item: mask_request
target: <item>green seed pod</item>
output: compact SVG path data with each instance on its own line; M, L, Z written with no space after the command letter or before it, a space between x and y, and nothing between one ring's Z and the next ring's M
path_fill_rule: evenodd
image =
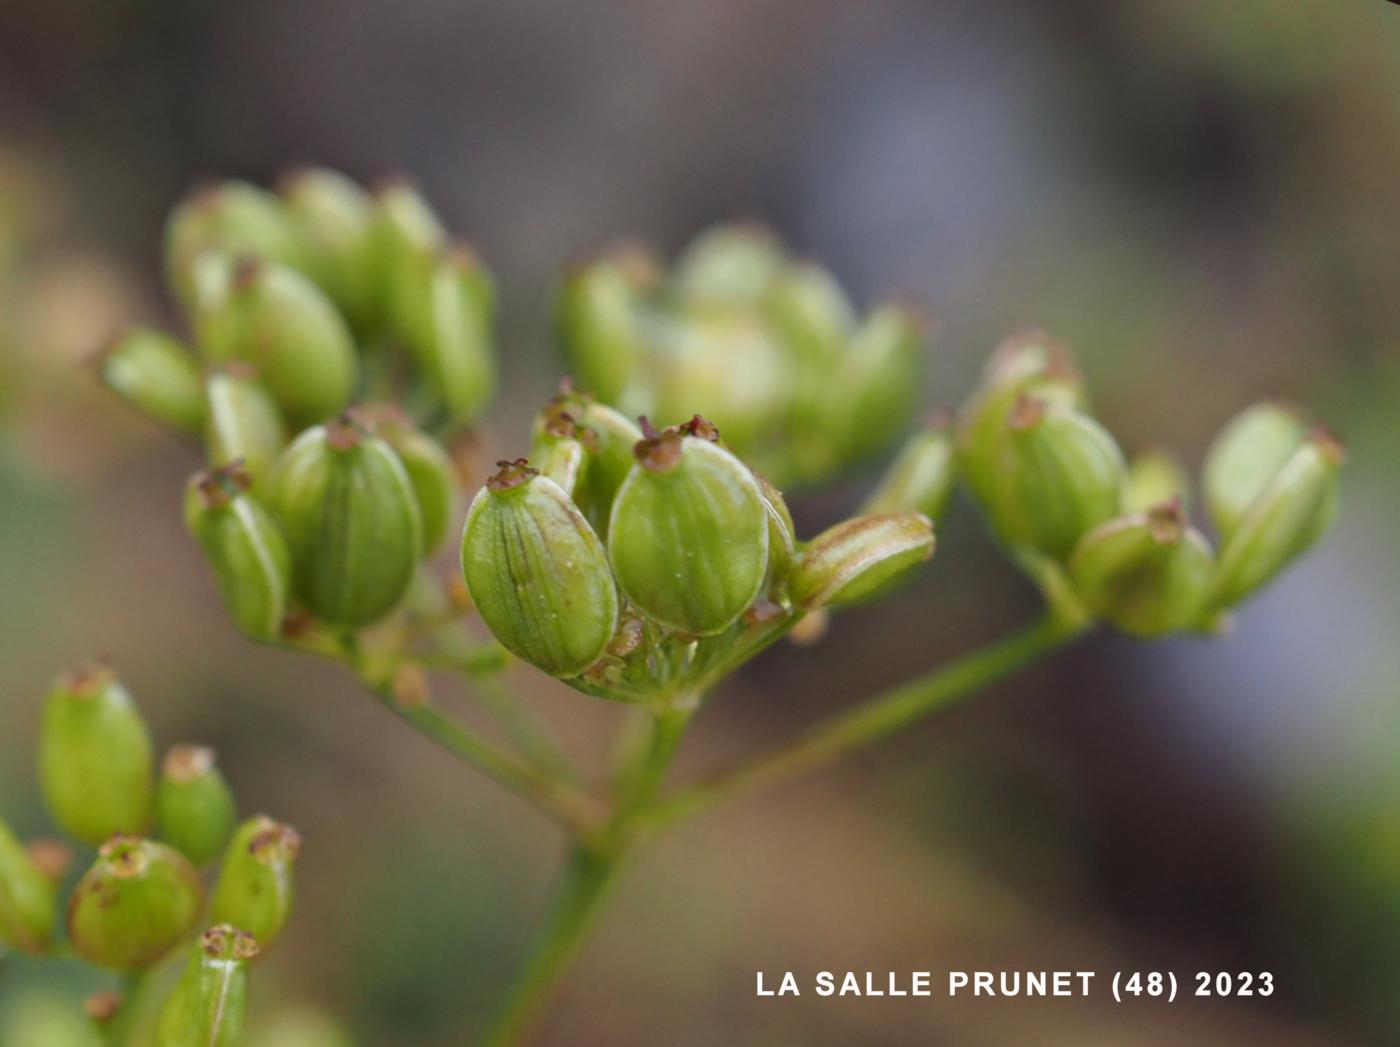
M839 356L857 326L856 317L848 297L830 272L819 266L805 263L787 266L770 285L765 311L781 332L803 366L817 369L809 372L811 379L830 378L819 369Z
M441 256L430 272L423 307L426 311L425 322L414 324L407 338L430 391L454 422L465 424L475 419L487 405L494 391L495 372L491 341L495 292L491 277L472 252L459 246Z
M1154 637L1202 626L1214 568L1214 556L1205 538L1187 524L1179 501L1171 500L1144 511L1116 518L1096 527L1080 541L1069 563L1070 577L1076 592L1091 613L1129 634L1142 637Z
M94 846L115 833L143 833L150 823L153 803L153 763L151 742L146 726L127 691L108 668L98 666L62 676L49 695L44 710L38 754L39 774L43 793L53 820L72 836Z
M552 676L576 676L599 659L617 627L619 603L604 547L562 488L519 461L500 463L501 469L475 497L467 517L462 546L462 572L471 597L484 622L504 647Z
M780 491L757 470L752 470L763 500L768 524L768 542L767 575L762 591L775 598L779 598L796 558L797 539L794 524L788 507ZM691 425L703 420L696 416Z
M127 331L104 352L100 362L100 373L103 383L141 412L160 423L188 433L198 433L204 425L205 400L198 366L192 354L174 338L152 329L137 327Z
M241 365L231 365L226 371L210 375L206 380L207 419L205 436L206 450L211 466L222 467L237 461L242 463L254 481L261 481L286 446L287 438L285 425L277 405L266 389L252 378L248 369Z
M781 245L767 228L753 224L737 224L713 227L694 239L676 262L671 280L678 295L696 302L745 304L758 302L785 265L786 257Z
M237 462L214 470L195 474L186 490L185 511L187 526L211 565L221 597L237 628L252 639L267 641L280 636L291 592L291 561L283 535L269 513L248 492L252 476Z
M234 800L230 789L214 762L214 751L210 748L192 745L178 745L171 748L165 757L162 776L157 789L157 817L163 839L182 853L197 866L203 866L219 855L227 844L236 816Z
M213 895L211 914L213 920L245 929L263 949L270 946L284 926L292 908L294 864L301 846L301 836L295 829L259 814L239 826L227 850Z
M304 245L281 200L273 194L247 183L228 181L197 192L174 209L166 225L166 264L168 280L177 297L188 307L196 305L195 270L200 256L211 253L237 257L253 257L296 267L304 263Z
M1303 553L1328 529L1337 512L1339 497L1338 473L1345 454L1338 440L1317 429L1303 441L1253 501L1248 510L1224 541L1214 582L1214 604L1221 609L1233 606L1271 580L1280 570Z
M375 431L397 454L407 473L418 503L422 519L425 556L437 550L448 531L456 512L458 497L457 471L450 455L439 442L411 425L405 418L395 417L379 422Z
M382 297L383 317L390 330L413 345L426 345L431 335L431 310L428 304L434 266L447 241L446 232L427 203L410 183L395 178L383 184L376 192L372 247L376 277Z
M68 931L74 950L94 965L119 970L136 970L155 964L193 930L203 902L203 889L196 870L182 854L165 844L117 834L100 847L96 861L75 887L68 904Z
M924 349L924 324L915 312L893 305L885 305L873 311L857 329L824 387L827 393L823 414L827 428L843 460L850 460L879 450L904 428L914 408L918 392Z
M351 333L333 303L312 281L295 270L279 264L249 259L238 263L226 292L201 308L201 349L214 360L243 360L257 367L257 374L288 418L301 425L319 422L339 412L348 401L356 381L358 367Z
M335 625L361 627L387 614L407 593L423 548L422 516L412 483L402 462L384 440L363 434L352 419L344 418L303 432L278 460L267 480L267 503L287 540L293 566L293 585L296 595L318 617Z
M1308 429L1304 419L1293 409L1273 402L1253 405L1235 417L1216 439L1207 454L1203 467L1202 480L1207 510L1223 541L1227 542L1257 500L1305 440Z
M1124 466L1120 451L1110 434L1087 414L1031 396L1022 396L1009 420L1008 454L998 500L987 507L1002 537L1014 545L1026 545L1057 559L1067 557L1084 534L1120 513Z
M789 351L753 310L731 306L709 304L690 308L664 327L664 352L657 355L656 412L667 419L685 418L696 406L719 425L735 447L759 449L783 423L795 392Z
M609 555L619 587L635 608L668 628L696 636L717 633L739 618L759 595L767 575L769 544L768 509L752 472L732 454L708 439L673 429L650 435L636 446L637 461L614 499L608 534Z
M292 172L281 185L289 218L296 224L304 244L307 272L359 330L367 329L375 319L378 305L374 247L374 202L367 192L347 176L333 170L314 168Z
M576 490L583 486L592 457L592 450L598 447L597 433L578 423L573 413L576 398L562 395L551 400L537 417L534 427L530 460L539 474L555 482L566 494L576 498Z
M635 464L634 449L644 435L636 424L614 409L600 402L582 399L575 414L579 426L593 434L590 444L590 460L581 483L573 493L574 499L599 537L605 541L613 502L619 489Z
M1176 456L1161 450L1152 450L1139 455L1129 463L1124 489L1124 510L1129 513L1141 513L1169 501L1178 500L1184 509L1188 503L1191 483L1187 471Z
M807 612L826 606L848 605L876 594L899 579L907 572L932 556L935 543L932 522L920 513L901 513L894 515L856 517L836 525L809 542L789 580L789 590L795 605Z
M184 972L162 1008L156 1026L156 1047L234 1047L241 1042L246 1010L248 963L258 955L258 946L252 936L227 924L221 924L204 932L196 946Z
M643 295L657 286L658 276L655 260L643 249L626 245L567 274L556 299L556 323L559 340L583 389L609 402L619 402L649 355L638 316Z
M986 506L999 501L1010 454L1009 419L1020 397L1028 394L1083 411L1088 404L1081 375L1066 347L1041 331L1029 330L1009 336L993 355L986 368L981 385L958 416L957 439L960 472L975 496Z
M53 878L48 876L21 842L0 818L0 944L31 953L43 953L50 947L57 911L56 886Z
M956 476L956 455L952 437L944 421L938 420L935 424L908 439L874 491L862 506L861 515L882 515L906 512L921 513L933 520L939 519L946 508Z

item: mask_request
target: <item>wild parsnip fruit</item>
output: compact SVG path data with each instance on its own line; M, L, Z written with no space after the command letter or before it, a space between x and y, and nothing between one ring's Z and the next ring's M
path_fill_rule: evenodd
M242 823L237 829L226 851L211 901L211 918L218 923L226 923L245 931L264 949L270 947L283 928L290 914L294 897L294 868L301 844L301 835L293 828L263 815L258 815Z
M155 1040L156 1047L235 1047L242 1042L247 1003L249 964L260 952L252 936L227 924L220 924L204 932L197 943L179 981L169 995L158 1017Z
M768 512L760 490L750 470L731 453L697 432L695 425L652 434L636 445L636 462L614 499L608 532L609 557L621 591L641 612L668 628L695 635L718 633L740 617L758 596L766 576L769 539Z
M158 422L185 433L196 434L203 428L206 408L199 367L193 354L177 340L167 334L143 327L127 330L103 352L99 365L100 376L106 385L138 410Z
M56 885L53 878L48 876L21 841L16 838L4 821L0 818L0 944L31 953L42 953L50 947L57 913Z
M211 566L222 599L236 627L250 638L266 641L279 637L288 610L291 591L291 560L284 537L269 512L248 492L253 480L239 460L226 466L194 475L186 490L185 522Z
M504 647L549 674L567 678L591 666L602 654L618 625L619 601L603 545L569 497L555 482L538 474L522 461L500 463L500 469L477 495L468 514L463 537L461 563L466 585L484 622Z
M172 847L133 836L115 835L100 847L96 860L74 889L68 905L68 936L77 954L95 965L118 970L136 970L154 965L193 930L203 902L203 888L197 873L188 860Z
M115 833L142 834L152 820L154 782L152 744L145 724L130 696L110 668L100 665L61 675L45 702L37 762L43 794L54 821L72 836L95 847Z
M352 417L345 417L302 433L277 461L267 480L267 505L280 526L291 554L293 585L297 597L318 617L337 626L362 626L379 619L395 607L406 594L423 550L423 521L416 494L405 466L385 441L366 432Z
M208 747L193 745L176 745L169 750L163 762L162 773L157 789L157 820L163 841L176 848L197 866L207 865L224 850L234 826L236 810L232 792L216 765L214 751Z

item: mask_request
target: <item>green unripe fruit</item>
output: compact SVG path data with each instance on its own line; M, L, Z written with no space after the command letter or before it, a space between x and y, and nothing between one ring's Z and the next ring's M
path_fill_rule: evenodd
M981 384L959 415L956 435L961 473L980 502L988 506L999 500L1009 454L1009 420L1022 395L1033 395L1042 400L1082 410L1088 405L1082 377L1066 346L1037 329L1010 335L999 347L985 368Z
M156 1027L156 1047L236 1047L242 1040L247 998L248 963L258 955L258 946L252 936L227 924L221 924L204 932L196 946L183 974L163 1006Z
M476 496L467 517L462 546L462 571L471 597L484 622L503 646L545 672L558 677L576 676L599 659L618 625L619 602L604 547L578 509L558 485L527 467L523 461L505 464Z
M924 348L923 321L914 312L894 305L885 305L873 311L853 334L833 373L825 376L827 396L822 416L841 457L846 460L874 452L888 443L907 423L917 398Z
M283 928L292 908L294 888L294 866L301 844L301 835L289 826L260 815L246 821L239 826L226 852L214 892L211 910L212 920L237 926L252 936L263 949L269 947Z
M1214 582L1214 603L1221 608L1232 606L1263 586L1323 535L1335 517L1339 499L1338 473L1345 454L1339 442L1324 432L1314 431L1301 444L1251 503L1248 510L1224 541Z
M444 254L430 271L422 305L425 315L413 321L406 338L425 378L428 389L455 422L466 423L475 419L488 403L494 390L495 373L491 342L495 291L489 274L470 251L460 247Z
M763 500L768 524L767 576L762 590L776 601L782 597L782 589L796 559L797 540L794 524L786 502L780 491L757 470L752 470Z
M153 802L153 763L151 741L146 727L129 694L107 667L96 667L62 676L45 703L38 755L40 783L52 819L73 837L95 846L115 833L142 834L150 824Z
M304 243L306 272L329 296L356 327L363 329L374 320L380 301L375 283L374 224L374 202L367 192L347 176L333 170L314 168L293 172L281 185L286 208Z
M68 905L68 933L74 949L81 957L98 966L119 970L137 970L155 964L193 930L203 901L203 890L196 870L184 856L169 846L121 834L110 839L100 847L96 861L75 887Z
M226 846L236 818L235 804L230 788L215 765L213 750L202 746L180 745L172 748L166 755L157 792L157 818L163 840L178 850L197 866L203 866L219 855Z
M267 480L267 505L280 525L291 554L294 592L309 609L326 622L349 627L363 626L385 615L401 601L411 584L423 547L423 519L409 475L396 453L381 439L363 434L349 418L304 431L280 457Z
M427 306L432 272L439 254L447 246L446 232L430 207L412 185L402 180L391 180L375 192L372 250L384 321L394 334L414 345L425 344L430 333L430 311Z
M51 943L57 911L56 886L53 878L46 874L20 840L15 837L4 821L0 819L0 943L25 952L38 953L46 951Z
M817 265L801 264L786 267L770 287L764 309L800 362L812 370L806 372L814 388L820 386L819 378L830 378L820 370L840 354L857 325L856 316L847 295L829 271Z
M583 405L580 400L561 395L550 402L535 420L530 460L538 473L554 482L567 494L577 500L577 493L584 485L593 454L599 443L598 434L577 422L573 412Z
M267 641L279 637L288 609L291 587L291 561L284 537L269 513L247 492L251 478L239 463L195 475L186 492L185 515L188 528L211 565L221 597L236 627L250 638Z
M286 446L287 436L281 413L269 392L241 366L231 366L227 373L211 374L206 380L207 417L205 438L207 455L211 466L220 467L241 461L254 481L261 481Z
M694 239L676 262L672 284L680 296L698 302L739 304L756 302L763 296L771 280L777 277L786 261L785 253L776 238L765 228L754 225L728 225L714 227Z
M592 434L588 444L590 459L581 483L573 492L574 499L599 537L605 540L613 502L619 489L636 462L633 449L643 438L643 433L634 422L607 405L582 398L576 408L570 408L580 428Z
M1069 562L1070 578L1077 594L1092 614L1133 636L1154 637L1203 626L1214 567L1214 556L1203 535L1187 525L1178 501L1170 501L1143 512L1116 518L1097 527L1081 540Z
M166 264L168 280L177 297L189 308L196 304L195 273L200 257L211 253L229 256L258 258L291 266L301 266L304 260L304 246L280 199L273 194L247 183L228 181L200 191L182 202L171 214L166 227Z
M853 603L877 594L912 569L932 556L935 544L932 524L928 518L917 512L892 515L859 517L837 524L809 542L789 580L789 590L794 603L804 611Z
M944 425L938 424L916 434L908 439L874 491L861 507L862 515L881 515L916 511L936 521L945 509L956 478L956 454L952 437Z
M358 367L352 335L331 300L309 279L288 266L253 260L240 261L224 294L201 309L201 349L214 360L242 360L256 367L259 380L268 388L286 417L301 425L319 422L343 410L354 389Z
M404 421L395 419L381 422L375 431L397 454L407 473L418 503L422 519L425 556L435 551L445 537L455 515L458 499L457 471L450 455L439 442Z
M1010 543L1026 545L1056 559L1066 558L1083 535L1120 512L1124 464L1116 443L1103 427L1082 412L1024 395L1009 419L1008 453L997 501L988 506L1000 533Z
M1205 457L1202 476L1206 507L1222 541L1227 541L1264 491L1305 440L1309 428L1297 412L1284 405L1265 403L1252 406L1235 417L1218 436Z
M1153 450L1139 455L1130 461L1125 479L1123 500L1125 512L1140 513L1167 502L1178 500L1184 509L1189 503L1191 482L1186 470L1176 457L1165 451Z
M669 420L683 418L697 407L715 420L736 447L757 448L776 429L789 408L794 394L788 350L753 310L723 305L711 305L677 314L665 328L665 350L657 355L656 413Z
M637 461L614 499L608 534L609 555L619 587L635 608L664 626L690 635L717 633L736 620L757 599L766 577L769 548L768 509L751 471L732 454L704 437L686 435L680 430L669 430L641 441L636 448Z
M624 247L569 272L560 288L556 305L556 322L559 337L582 389L611 403L620 400L648 356L638 316L643 294L655 287L658 279L655 261L644 250Z
M101 378L106 385L138 410L158 422L188 433L199 433L204 423L205 403L199 368L192 354L177 340L161 332L139 327L127 331L104 352L100 364Z

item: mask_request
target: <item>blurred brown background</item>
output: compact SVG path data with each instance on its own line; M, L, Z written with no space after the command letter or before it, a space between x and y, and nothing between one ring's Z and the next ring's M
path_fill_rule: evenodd
M168 320L158 281L161 220L176 197L205 175L270 179L291 163L324 162L366 179L405 170L494 267L504 289L498 441L513 450L558 373L546 307L552 276L567 259L626 233L673 250L710 221L756 215L834 270L862 300L896 289L925 302L941 319L927 380L928 404L957 403L1000 334L1034 321L1068 339L1084 361L1101 414L1129 450L1162 441L1196 462L1218 426L1252 399L1282 396L1313 407L1350 441L1343 516L1328 542L1246 610L1228 640L1143 645L1101 636L854 762L713 813L660 843L630 873L540 1037L555 1044L957 1044L1394 1043L1400 1019L1400 599L1400 293L1400 7L1378 0L1082 0L1002 3L604 2L5 0L0 23L0 811L22 831L43 832L30 763L40 697L59 668L98 652L114 659L165 743L212 742L247 811L267 810L307 832L296 922L254 980L258 1018L304 1003L334 1011L362 1045L459 1044L481 1023L527 941L555 870L556 840L527 811L388 720L333 668L243 644L227 625L176 509L193 456L105 399L78 362L124 319ZM924 580L889 603L844 617L821 647L774 649L703 714L680 770L750 748L1028 620L1035 599L958 504ZM949 969L1271 970L1278 988L1269 1000L1113 1005L1103 985L1092 1000L977 1002L753 999L754 971ZM513 676L582 753L601 750L616 712L520 669ZM82 971L15 963L0 969L0 1023L27 993L83 993ZM796 503L806 533L854 505L868 476Z

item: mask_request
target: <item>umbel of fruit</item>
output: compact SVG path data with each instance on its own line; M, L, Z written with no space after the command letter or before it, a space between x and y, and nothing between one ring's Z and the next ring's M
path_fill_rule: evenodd
M101 846L96 861L75 887L68 905L68 933L74 948L83 958L99 966L121 970L134 970L154 964L192 931L203 900L203 889L196 870L184 856L169 846L136 837L116 835Z
M395 607L407 592L423 548L423 518L407 470L387 443L365 431L353 418L348 416L306 431L287 448L268 477L267 502L287 541L293 567L293 586L297 597L319 618L336 625L355 627L371 623Z

